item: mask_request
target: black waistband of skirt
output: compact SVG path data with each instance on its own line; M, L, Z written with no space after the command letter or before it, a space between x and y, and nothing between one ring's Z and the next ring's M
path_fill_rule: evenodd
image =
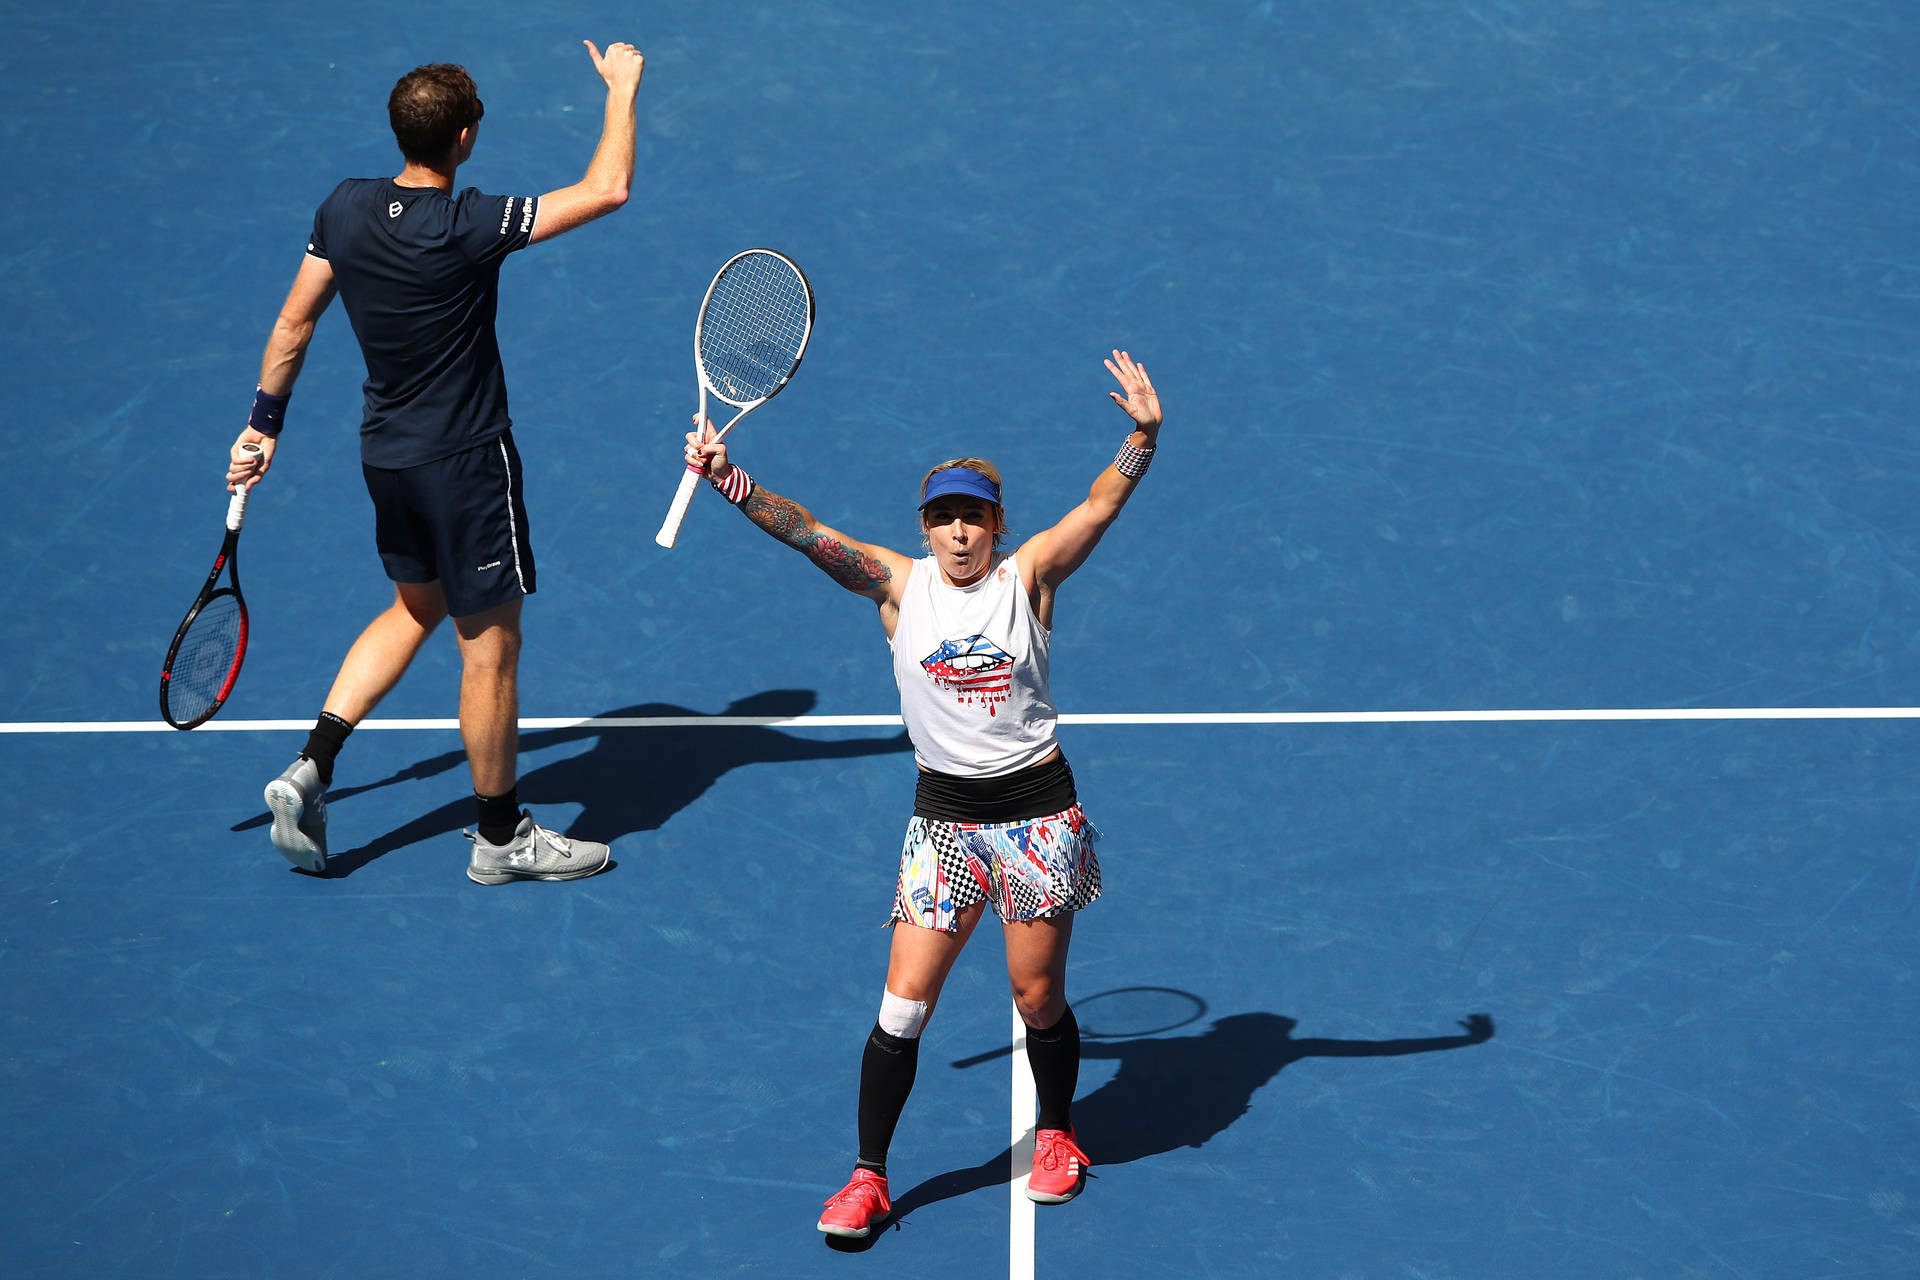
M917 781L914 815L940 821L976 823L1001 823L1048 816L1072 808L1077 802L1074 779L1064 754L1009 774L983 778L968 777L921 770Z

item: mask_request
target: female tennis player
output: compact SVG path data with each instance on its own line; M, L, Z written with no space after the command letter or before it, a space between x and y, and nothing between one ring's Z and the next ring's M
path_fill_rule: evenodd
M1122 389L1109 394L1134 424L1113 463L1097 476L1085 501L1009 553L999 470L977 457L944 462L923 479L919 504L927 555L919 561L828 528L801 506L753 483L702 419L687 436L686 459L761 529L802 553L842 586L875 602L891 646L902 711L919 767L914 812L907 829L894 898L889 966L877 1020L865 1046L860 1075L857 1161L850 1182L827 1202L818 1230L843 1237L864 1237L891 1212L885 1169L891 1139L915 1078L919 1039L955 961L989 905L1002 923L1012 994L1024 1023L1038 1102L1034 1163L1026 1194L1039 1203L1061 1203L1079 1193L1088 1163L1069 1118L1080 1062L1079 1030L1066 999L1065 972L1074 914L1101 893L1094 829L1077 802L1072 774L1057 742L1049 682L1049 642L1057 589L1090 555L1149 467L1163 415L1145 368L1117 349L1105 364Z

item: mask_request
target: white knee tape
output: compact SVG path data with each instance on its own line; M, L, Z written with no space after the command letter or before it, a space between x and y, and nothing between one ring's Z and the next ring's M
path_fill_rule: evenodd
M929 1006L924 1002L905 999L887 990L883 996L877 1021L880 1028L889 1034L901 1039L915 1039L919 1037L928 1017Z

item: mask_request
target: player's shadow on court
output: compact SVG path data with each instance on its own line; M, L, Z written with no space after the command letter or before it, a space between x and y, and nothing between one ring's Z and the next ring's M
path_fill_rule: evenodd
M1461 1021L1463 1034L1373 1041L1291 1037L1296 1020L1265 1011L1220 1017L1205 1033L1187 1036L1083 1041L1083 1060L1117 1060L1120 1068L1110 1081L1073 1104L1072 1118L1097 1175L1100 1168L1117 1166L1184 1147L1201 1148L1247 1113L1254 1094L1289 1064L1305 1058L1363 1058L1398 1056L1462 1048L1492 1039L1495 1024L1488 1014L1474 1014ZM1010 1182L1011 1146L976 1166L935 1175L898 1197L886 1226L897 1229L912 1212L941 1201ZM877 1232L861 1241L827 1237L831 1245L844 1249L867 1248L885 1232ZM973 1065L1005 1054L1005 1050L954 1064Z
M578 804L583 810L565 834L606 843L632 833L658 829L733 768L754 764L822 761L911 751L906 732L841 740L813 740L769 726L620 728L586 725L526 732L520 739L521 755L576 741L594 741L590 750L539 765L522 774L517 784L520 801L538 812L541 805ZM341 878L398 849L474 825L473 800L463 795L364 844L329 856L323 878ZM336 839L351 827L353 807L339 808L342 802L378 789L467 767L463 750L430 757L378 782L329 789L329 835ZM770 690L735 701L719 715L786 718L807 714L818 698L809 690ZM650 702L605 712L594 719L681 717L702 714L683 707ZM272 819L263 812L234 826L235 832L266 827Z

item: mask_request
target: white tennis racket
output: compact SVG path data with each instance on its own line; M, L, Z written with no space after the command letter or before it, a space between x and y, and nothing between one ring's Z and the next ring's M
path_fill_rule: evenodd
M711 282L697 317L694 339L700 418L705 421L709 393L738 411L715 438L722 438L749 413L781 391L798 368L810 338L814 315L814 293L806 276L794 261L771 249L757 248L739 253L725 263ZM672 548L703 472L699 466L688 466L655 541L661 546Z

